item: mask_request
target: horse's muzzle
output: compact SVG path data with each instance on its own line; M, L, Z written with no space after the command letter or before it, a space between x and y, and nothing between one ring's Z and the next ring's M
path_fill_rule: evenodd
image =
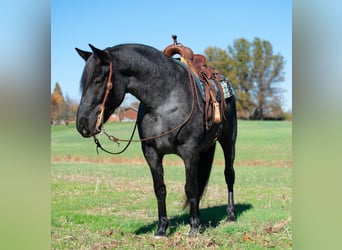
M89 128L89 120L86 118L83 117L79 119L77 123L77 129L78 131L82 136L87 138L93 136L94 134L94 133L93 129Z

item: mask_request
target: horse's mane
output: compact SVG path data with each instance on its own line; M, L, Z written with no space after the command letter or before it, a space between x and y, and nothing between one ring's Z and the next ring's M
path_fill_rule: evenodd
M121 51L129 50L130 51L134 51L138 54L139 54L145 59L151 62L155 62L156 58L158 58L159 55L163 55L162 52L150 46L141 44L128 43L126 44L122 44L111 47L106 48L104 51L108 52L109 54L118 53ZM92 77L96 77L96 75L100 76L103 75L101 69L101 67L96 67L96 59L95 61L92 54L88 59L81 78L80 85L80 89L81 91L89 87L90 79L87 78ZM137 58L129 58L133 60Z

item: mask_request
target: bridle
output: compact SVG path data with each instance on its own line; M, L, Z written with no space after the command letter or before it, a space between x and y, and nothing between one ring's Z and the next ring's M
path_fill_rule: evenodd
M109 134L104 130L103 123L103 119L105 107L105 104L113 86L112 79L112 62L110 62L110 67L105 95L100 107L100 111L97 118L96 125L96 131L102 134L106 135L109 140L114 142L119 145L121 141L122 142L127 142L125 148L118 152L111 152L102 147L99 141L94 134L93 136L96 147L97 155L98 153L98 148L107 153L112 154L121 154L127 149L131 142L142 142L160 138L173 132L185 125L191 118L194 111L195 104L195 100L196 96L198 97L197 88L191 71L188 66L187 72L188 70L188 75L192 96L192 105L191 110L187 117L180 124L173 128L161 133L161 134L148 137L140 139L133 140L133 137L136 130L137 124L137 120L134 127L130 139L120 139L114 136Z
M102 102L100 107L100 111L98 115L96 123L96 127L95 128L97 132L101 132L101 130L100 128L103 124L103 117L105 108L105 104L112 88L113 86L111 79L112 77L112 62L110 62L109 67L109 73L108 77L106 90L103 101Z

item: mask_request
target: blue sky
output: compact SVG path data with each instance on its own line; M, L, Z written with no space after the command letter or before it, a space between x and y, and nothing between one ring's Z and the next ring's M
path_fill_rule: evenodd
M195 53L203 53L207 47L214 46L224 49L233 44L234 40L240 38L245 38L251 42L255 37L272 42L274 55L279 53L285 58L285 81L279 85L285 90L283 106L285 110L292 108L292 0L237 0L233 1L225 0L214 0L210 1L198 0L174 0L170 1L152 0L141 1L133 0L102 0L98 1L92 0L51 0L51 90L57 81L60 85L64 94L75 100L80 100L79 82L85 62L79 56L73 48L77 47L89 51L88 43L102 49L123 43L140 43L149 45L161 50L172 42L171 35L177 34L179 42L192 48Z

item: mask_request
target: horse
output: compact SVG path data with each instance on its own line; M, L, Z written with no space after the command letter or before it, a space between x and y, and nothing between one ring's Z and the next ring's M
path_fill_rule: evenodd
M236 107L234 95L226 99L221 98L225 103L224 115L220 125L221 131L217 139L208 140L208 130L205 123L204 114L204 104L198 96L197 86L189 84L189 70L171 57L167 56L157 49L147 45L139 44L121 44L101 50L90 44L91 52L75 48L79 55L86 61L81 78L80 87L82 94L79 106L77 111L76 126L79 133L86 138L93 137L101 131L103 125L114 111L122 103L126 93L130 93L141 101L138 111L137 124L142 150L151 172L158 210L158 222L155 238L167 237L167 229L169 225L165 200L167 193L164 180L163 157L167 154L176 154L183 160L185 167L185 187L186 203L189 208L189 220L190 228L187 237L196 237L199 233L200 222L199 215L199 203L207 185L211 170L217 140L222 147L225 159L224 175L227 186L227 221L235 221L234 206L234 192L233 188L235 179L234 164L237 129Z

